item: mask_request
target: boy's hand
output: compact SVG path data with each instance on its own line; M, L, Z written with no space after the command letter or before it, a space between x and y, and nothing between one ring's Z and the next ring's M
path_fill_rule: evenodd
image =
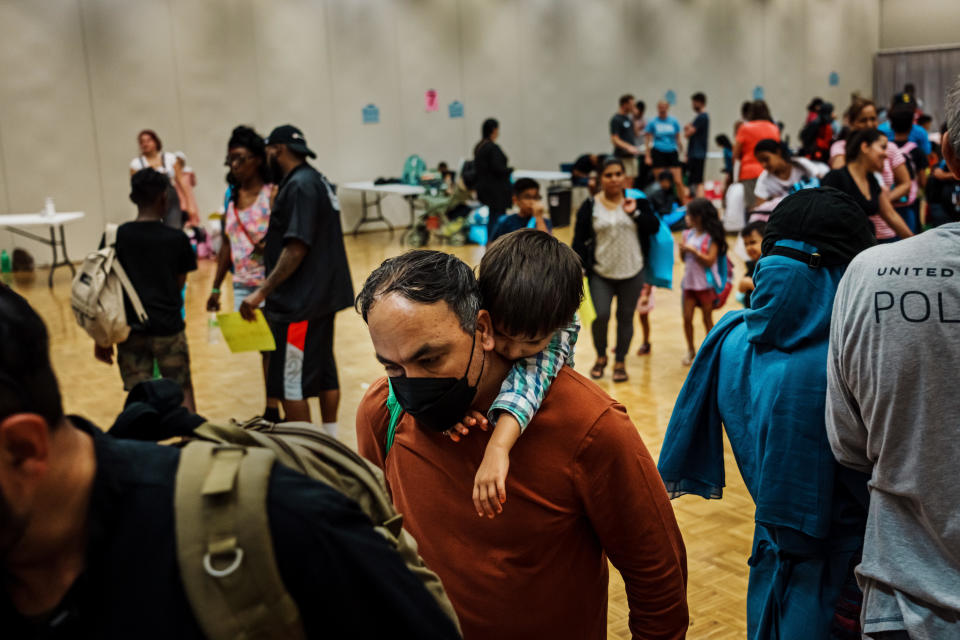
M499 446L488 446L475 478L473 493L473 501L479 517L484 517L493 518L503 510L502 504L506 502L505 482L509 466L509 450Z
M475 411L470 411L461 421L446 431L446 433L451 440L455 442L459 442L461 438L469 434L470 427L478 427L485 431L490 427L487 419L482 413Z
M637 210L637 203L635 199L630 198L626 198L623 203L623 211L628 215L632 216Z

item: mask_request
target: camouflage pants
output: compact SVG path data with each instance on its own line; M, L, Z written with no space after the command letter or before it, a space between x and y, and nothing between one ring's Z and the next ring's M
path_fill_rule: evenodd
M153 379L155 360L161 376L175 381L184 388L189 387L191 380L188 348L185 333L181 332L168 336L152 336L137 332L132 332L126 341L117 345L117 359L125 391L131 390L137 383Z

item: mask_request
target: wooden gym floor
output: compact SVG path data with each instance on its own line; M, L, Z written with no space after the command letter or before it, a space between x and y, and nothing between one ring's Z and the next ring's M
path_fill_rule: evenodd
M689 576L688 595L691 617L690 638L741 638L746 635L745 608L749 556L752 538L754 505L743 484L728 446L725 458L728 484L722 501L708 501L689 495L672 501L687 548ZM123 406L124 394L118 370L93 359L93 343L76 324L69 306L70 288L69 272L62 268L56 272L54 289L48 289L45 269L28 281L16 280L11 285L31 302L47 323L51 338L52 359L60 382L67 412L82 415L106 429ZM651 316L653 353L642 357L634 355L640 343L639 323L627 362L630 382L614 385L610 379L610 367L598 385L624 404L655 460L675 401L688 370L680 364L685 352L680 309L680 293L676 290L655 290L656 307ZM186 299L187 329L198 412L212 420L245 419L260 414L265 403L258 354L231 354L223 342L209 343L205 306L214 273L213 261L201 261L198 271L189 276ZM363 321L354 311L348 309L337 315L335 348L341 384L340 437L355 447L354 419L356 408L368 384L384 374L376 359ZM401 253L400 234L377 232L345 237L355 289L359 289L367 275L385 258ZM608 623L609 638L629 639L626 596L619 573L611 571ZM576 369L586 376L596 356L586 327L578 343ZM472 246L449 249L471 265L478 265L483 249ZM714 320L737 305L732 296L726 307L714 314ZM695 321L697 342L703 339L703 328L698 315ZM558 238L570 242L571 228L558 230ZM231 293L224 289L223 309L231 308ZM675 284L682 275L680 264L676 265ZM318 407L313 406L314 421L319 421ZM612 348L615 321L610 322Z

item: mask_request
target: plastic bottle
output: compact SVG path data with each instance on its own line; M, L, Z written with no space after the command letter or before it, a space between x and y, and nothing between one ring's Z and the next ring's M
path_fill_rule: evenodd
M9 254L5 248L0 253L0 272L5 273L10 273L12 270L12 263L11 258Z
M209 313L208 328L208 344L219 344L221 337L221 332L216 312Z

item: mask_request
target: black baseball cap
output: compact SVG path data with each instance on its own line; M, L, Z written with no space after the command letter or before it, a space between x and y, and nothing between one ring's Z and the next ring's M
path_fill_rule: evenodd
M276 144L284 144L291 150L298 153L303 154L312 158L316 158L316 154L307 146L306 141L300 129L292 125L287 124L279 126L273 129L265 141L265 145Z

